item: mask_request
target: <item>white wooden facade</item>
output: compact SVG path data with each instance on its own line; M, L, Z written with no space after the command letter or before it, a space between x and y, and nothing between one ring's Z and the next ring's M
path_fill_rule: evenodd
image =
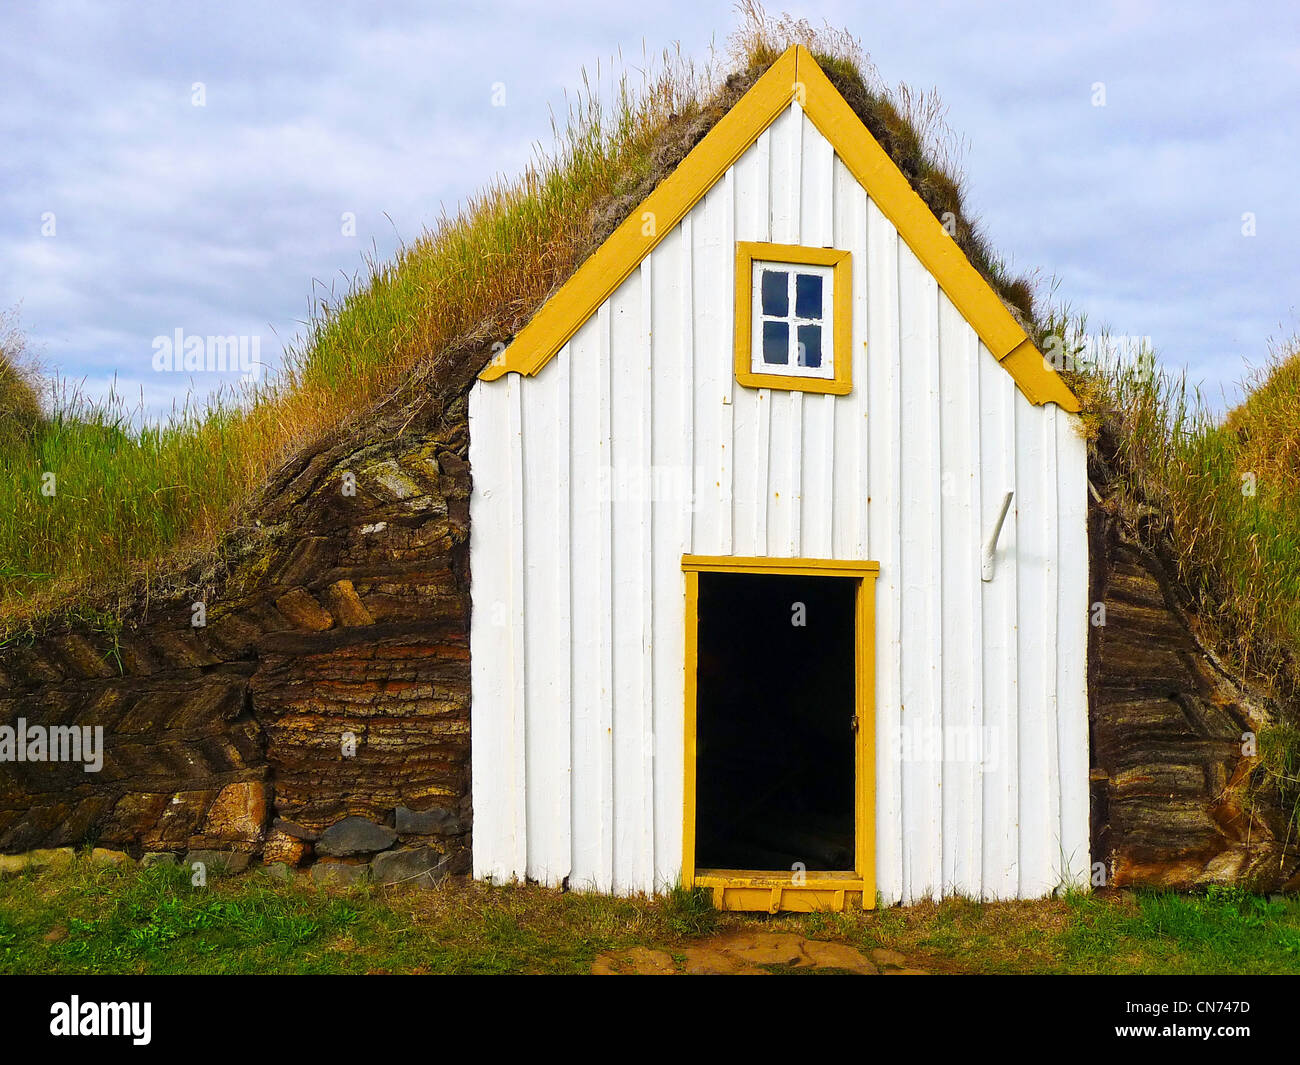
M1064 882L1085 882L1088 865L1086 448L1074 416L1054 405L1032 406L797 103L793 101L538 373L477 382L470 396L474 875L625 893L661 890L677 882L682 865L684 602L683 554L878 560L875 663L875 876L881 902L905 902L955 893L988 899L1042 896ZM843 397L741 387L733 375L734 258L737 240L837 247L853 255L852 391ZM981 581L980 549L1007 491L1015 492L991 582Z

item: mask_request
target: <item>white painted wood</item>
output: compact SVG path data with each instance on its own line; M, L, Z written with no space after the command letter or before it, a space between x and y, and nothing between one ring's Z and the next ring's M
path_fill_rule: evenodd
M777 243L797 243L801 209L799 203L801 168L798 164L801 159L804 121L801 108L796 103L773 122L768 131L770 140L769 161L770 184L769 203L771 215L771 239Z
M571 887L596 889L607 885L602 868L601 804L603 771L600 759L603 749L602 737L596 725L601 706L600 629L601 600L598 582L603 571L602 552L607 543L602 528L602 503L599 492L590 489L599 484L601 457L599 374L600 347L598 334L603 327L603 314L588 321L558 356L570 359L570 484L571 704L572 810L571 818L572 856ZM473 568L479 547L471 513L471 563ZM479 763L475 735L471 737L476 767ZM471 659L477 668L479 656L472 642ZM480 700L475 696L475 713L481 712ZM471 422L471 444L477 434ZM492 562L485 560L482 568L488 569Z
M594 376L597 387L598 423L598 478L596 482L599 511L596 601L598 637L598 698L595 722L599 771L599 847L598 888L607 891L613 890L615 873L615 753L613 732L614 668L614 622L617 605L615 595L613 502L608 491L599 492L599 473L612 467L614 459L614 432L612 402L613 300L609 300L597 312L598 362Z
M519 389L520 431L530 442L522 451L522 560L524 571L522 610L526 613L523 636L526 724L524 729L527 860L528 875L542 883L559 885L569 876L571 863L570 753L568 611L569 590L568 517L568 457L567 434L569 378L567 361L532 386ZM545 626L531 623L534 615L554 618L559 623Z
M981 524L991 522L1006 492L1013 492L1013 502L998 542L994 581L981 583L982 627L982 661L986 755L983 767L982 870L983 898L1017 898L1019 882L1018 730L1018 619L1016 515L1015 504L1021 493L1016 481L1016 443L1014 410L1019 397L1012 379L1000 368L982 343L979 348L981 491Z
M481 531L474 533L471 556L473 604L471 620L471 682L475 697L470 708L473 751L471 786L477 799L474 832L480 843L474 850L475 877L505 879L515 873L513 839L516 828L509 815L511 790L515 784L514 772L506 770L512 690L510 669L512 628L507 615L512 571L511 539L517 529L510 507L509 451L520 444L510 439L507 415L508 388L486 389L476 387L470 393L470 421L476 428L470 439L471 467L485 471L489 476L472 484L471 517Z
M693 476L692 399L694 392L694 361L691 355L691 237L689 220L657 248L653 279L654 335L652 386L659 401L652 404L651 442L660 488L652 500L652 603L662 607L651 611L651 657L653 670L654 890L670 890L679 875L682 838L683 752L684 734L682 708L684 644L684 581L680 566L680 544L691 542ZM673 401L672 381L681 382Z
M1032 898L1052 889L1051 870L1055 863L1053 833L1048 801L1056 763L1054 737L1048 737L1047 654L1050 647L1041 631L1046 616L1045 598L1049 593L1047 526L1044 503L1055 474L1044 470L1046 425L1039 413L1016 405L1017 479L1020 490L1014 503L1017 519L1019 713L1018 717L1020 838L1019 843L1019 895Z
M980 410L978 339L946 295L939 293L939 388L941 400L941 582L943 666L942 720L944 739L941 779L942 884L944 893L980 897L982 887L980 861L981 793L979 773L982 756L982 628L979 566L984 536L980 518L979 414Z
M779 557L798 556L800 539L799 502L801 465L803 392L776 389L767 392L768 423L767 543L761 554ZM801 200L804 137L802 108L796 103L773 124L771 159L773 179L772 207L773 211L772 234L777 243L800 244Z
M612 520L613 596L611 606L613 649L613 700L610 729L613 747L614 891L623 894L647 882L648 826L645 822L645 801L650 795L650 783L645 774L646 719L651 708L644 705L643 617L650 594L643 569L648 537L641 500L642 482L651 472L644 425L653 401L643 393L647 354L643 321L644 273L638 272L616 291L611 302L611 350L620 356L611 360L611 468L608 479Z
M1059 411L1055 416L1058 454L1057 467L1058 562L1057 637L1062 653L1057 654L1058 712L1057 728L1060 772L1060 829L1063 860L1062 879L1076 888L1087 888L1090 874L1089 837L1089 783L1087 669L1086 656L1068 652L1087 645L1090 610L1088 598L1087 477L1087 445L1077 421Z
M942 889L942 762L944 678L941 517L942 512L941 417L938 347L938 285L907 246L900 245L898 257L901 379L904 401L898 445L903 469L899 491L902 552L899 562L903 580L901 609L904 809L907 847L904 851L905 902L940 897Z
M898 305L898 234L877 206L867 200L867 292L866 296L868 385L861 412L868 425L868 504L867 557L880 562L876 599L876 756L877 889L885 903L896 903L904 899L904 851L908 841L903 799L902 602L902 533L900 517L902 450L898 443L903 420Z
M731 393L734 438L735 476L750 484L750 490L733 492L734 554L757 557L766 553L767 418L770 407L770 391L734 387ZM771 242L770 198L770 159L772 130L762 133L756 143L734 166L735 182L734 226L737 241ZM699 368L697 372L725 374L734 381L729 366L720 365L724 358Z
M1072 415L1029 405L811 123L793 106L765 132L535 378L479 382L470 396L474 874L625 893L666 889L681 875L684 553L876 560L876 880L886 904L959 892L986 898L1041 895L1088 870L1086 451ZM734 266L737 239L843 247L852 253L852 393L842 397L742 388L733 380ZM997 549L995 578L980 580L979 549L1006 491L1016 494Z
M798 523L800 534L800 552L811 557L830 557L833 552L836 411L842 406L834 395L807 395L802 397L803 438L796 459L800 462ZM834 149L823 136L802 137L801 185L824 190L822 195L801 197L800 241L806 246L835 247L837 199L845 190L836 180ZM852 345L846 356L852 361L854 350Z
M732 464L728 461L732 446L731 392L734 379L730 361L720 362L720 355L730 349L733 330L731 294L734 290L734 245L728 241L733 229L733 181L720 181L690 214L692 226L693 333L692 347L696 370L696 393L694 399L694 432L698 496L694 534L703 551L712 554L732 553Z

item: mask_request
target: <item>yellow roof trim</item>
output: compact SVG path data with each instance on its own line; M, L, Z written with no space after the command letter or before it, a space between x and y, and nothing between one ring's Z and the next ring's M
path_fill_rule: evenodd
M542 306L509 346L481 372L480 379L492 381L511 371L533 376L548 362L770 124L796 99L847 167L1032 404L1056 403L1068 411L1079 411L1079 401L1037 349L994 290L971 263L826 76L804 45L790 47L692 150L681 163ZM653 216L653 226L645 226L646 215Z

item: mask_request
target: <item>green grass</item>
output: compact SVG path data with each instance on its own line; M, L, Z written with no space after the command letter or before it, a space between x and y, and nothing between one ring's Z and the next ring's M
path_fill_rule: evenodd
M1130 906L1100 906L1083 897L1070 900L1074 915L1060 941L1069 970L1084 973L1125 972L1233 973L1300 973L1300 902L1291 897L1270 899L1235 888L1211 888L1205 895L1137 894Z
M1255 795L1280 804L1300 831L1300 610L1300 424L1300 338L1271 347L1269 365L1249 382L1244 403L1225 418L1217 416L1185 377L1127 361L1088 366L1075 383L1084 394L1096 450L1116 471L1109 501L1133 531L1172 563L1176 580L1192 604L1200 636L1248 686L1272 699L1277 710L1259 733L1259 760L1252 774ZM1057 317L1048 328L1063 339L1066 352L1081 350L1086 323Z
M23 447L34 433L41 420L41 410L37 376L26 349L25 338L18 326L15 314L0 312L0 453Z
M1257 380L1245 403L1225 420L1217 417L1184 377L1127 365L1100 367L1084 379L1093 419L1099 424L1098 448L1116 465L1118 501L1125 516L1142 529L1149 542L1171 556L1180 584L1192 598L1207 633L1231 664L1273 685L1284 698L1296 681L1296 649L1300 647L1300 467L1287 458L1295 455L1296 427L1273 416L1278 407L1293 413L1300 409L1300 345L1294 343L1273 351L1274 373ZM1266 408L1270 417L1252 416Z
M707 106L711 82L685 61L667 55L638 90L624 77L609 99L590 87L575 100L557 133L557 145L515 180L499 179L399 252L393 262L372 262L341 297L321 301L281 375L257 388L223 396L206 408L181 410L164 427L136 429L142 413L116 400L91 402L65 383L45 395L45 416L32 421L30 380L15 333L0 354L0 636L39 612L120 585L170 574L216 547L274 471L293 451L334 431L409 379L415 369L467 348L483 352L512 334L555 285L591 250L597 210L633 190L655 169L655 151L672 131L685 129Z
M518 178L497 178L386 262L369 261L344 292L315 294L303 338L290 349L285 371L256 389L224 395L207 408L181 410L165 426L136 431L142 414L116 401L90 402L65 385L47 391L45 416L33 421L29 372L21 365L21 337L10 329L0 359L0 642L75 604L119 615L142 584L191 584L186 571L240 546L230 542L276 469L294 452L338 432L399 387L435 393L434 377L487 356L493 344L506 341L790 43L806 44L913 181L936 215L958 218L956 239L1005 296L1032 316L1032 287L1009 277L963 206L954 138L935 95L885 87L851 34L767 15L757 3L746 2L730 44L730 78L711 62L701 69L674 51L644 60L641 74L587 82L554 126L555 142Z
M285 883L258 871L194 888L186 871L174 867L118 868L79 860L67 869L26 874L0 882L0 973L295 973L587 973L598 955L642 945L680 955L683 947L716 934L759 928L900 951L910 966L945 973L1300 973L1300 900L1269 900L1237 890L1213 890L1202 896L1147 894L1080 895L1040 902L976 903L960 899L867 913L755 916L715 913L701 892L676 892L662 899L623 899L530 887L459 883L436 890L321 889L304 878Z

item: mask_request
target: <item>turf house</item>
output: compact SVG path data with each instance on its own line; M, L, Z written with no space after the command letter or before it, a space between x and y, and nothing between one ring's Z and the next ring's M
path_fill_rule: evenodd
M382 357L362 388L308 367L303 388L356 390L357 407L271 448L254 490L212 519L211 548L96 597L6 616L0 673L0 853L19 854L80 845L225 863L282 862L333 883L463 875L620 894L703 886L720 907L767 911L888 905L942 897L1035 898L1090 884L1288 883L1298 867L1279 800L1253 800L1251 737L1271 713L1263 690L1214 651L1178 567L1125 486L1131 463L1086 376L1046 354L1053 328L962 216L958 191L896 108L843 57L797 41L756 50L704 98L645 106L646 135L632 162L526 234L511 257L476 255L477 223L449 220L425 251L462 260L456 276L497 271L430 341L412 321L363 331ZM317 327L325 351L362 304L422 283L415 248ZM482 218L540 215L561 167L485 198ZM100 728L104 738L100 770L37 752L32 737ZM569 162L601 150L572 141Z

